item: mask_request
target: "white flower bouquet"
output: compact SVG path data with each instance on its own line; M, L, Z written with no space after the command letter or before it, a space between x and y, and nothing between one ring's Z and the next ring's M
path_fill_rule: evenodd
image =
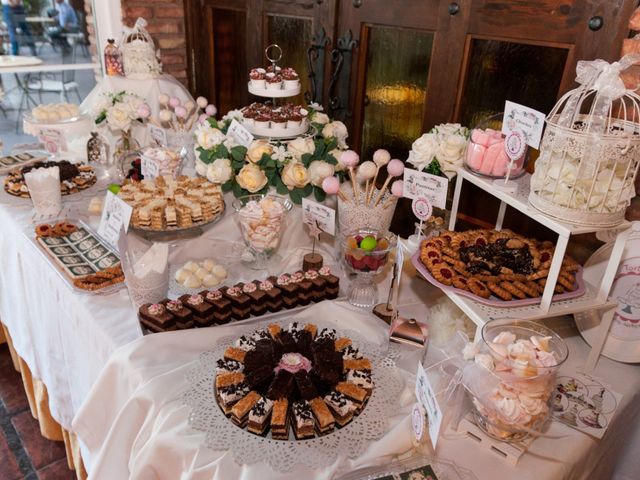
M448 123L439 125L433 128L429 132L424 134L413 143L407 162L413 165L419 171L427 170L431 174L440 170L450 179L454 177L457 171L463 164L464 156L469 137L469 130L461 125Z
M131 127L133 122L138 122L142 123L150 116L150 109L143 99L137 95L125 91L121 91L116 93L112 92L105 93L97 104L94 109L95 117L95 124L100 125L104 123L113 131L118 131L127 132Z

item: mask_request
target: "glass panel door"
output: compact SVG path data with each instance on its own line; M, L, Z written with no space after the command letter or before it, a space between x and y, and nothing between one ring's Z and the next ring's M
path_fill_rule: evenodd
M422 134L422 121L434 33L412 29L377 26L367 26L365 98L361 150L364 159L370 159L376 148L387 148L394 157L405 159L412 142Z

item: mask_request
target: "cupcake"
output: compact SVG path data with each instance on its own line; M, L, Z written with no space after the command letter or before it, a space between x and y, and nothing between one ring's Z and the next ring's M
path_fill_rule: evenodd
M283 130L287 128L287 119L284 117L280 115L274 115L271 120L271 128L279 130Z
M251 70L249 75L251 84L252 87L257 88L262 88L262 89L266 88L266 80L265 82L266 74L266 70L262 68L255 68Z
M291 113L288 118L287 123L287 127L290 128L298 128L301 126L302 122L302 117L300 114L296 113Z
M243 119L243 123L246 125L250 126L254 126L255 120L256 115L257 117L257 111L251 108L247 108L242 111Z
M282 68L276 65L275 65L272 64L267 67L266 72L271 73L280 73L282 70Z
M266 73L266 88L271 91L276 90L281 90L283 81L281 76L272 72Z
M263 113L260 113L255 117L254 122L254 126L257 127L265 128L269 128L270 124L270 118L267 114Z
M294 69L289 67L282 70L281 74L283 81L283 89L295 89L300 85L298 73Z

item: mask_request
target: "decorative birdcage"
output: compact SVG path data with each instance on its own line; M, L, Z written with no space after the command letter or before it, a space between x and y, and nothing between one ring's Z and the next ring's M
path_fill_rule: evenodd
M160 53L156 49L153 39L146 30L147 22L142 18L138 18L132 29L126 29L121 42L121 47L124 71L126 77L138 79L152 78L158 75L162 72L162 68L158 58Z
M619 73L640 60L640 56L630 55L612 64L599 60L590 62L582 61L578 63L576 80L580 86L564 95L558 102L547 117L547 124L531 183L529 202L538 210L566 222L583 226L608 227L615 226L623 221L626 208L635 194L634 182L640 163L640 96L626 88Z

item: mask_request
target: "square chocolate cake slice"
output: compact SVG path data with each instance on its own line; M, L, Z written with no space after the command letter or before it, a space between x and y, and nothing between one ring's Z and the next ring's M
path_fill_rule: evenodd
M284 308L290 309L296 307L298 304L298 296L299 286L291 281L291 277L286 274L282 274L276 278L274 283L272 276L270 279L282 293L282 299Z
M267 298L266 293L261 290L259 290L257 285L253 282L249 282L245 284L238 284L238 286L242 285L242 289L243 293L250 297L251 301L250 304L251 314L255 316L260 316L265 314L267 310L267 306L266 302Z
M312 286L311 288L312 296L312 301L317 302L324 300L326 295L326 291L327 281L319 275L319 274L316 270L310 269L305 272L305 279L311 282Z
M213 312L213 320L214 324L227 324L231 319L232 312L231 311L231 302L225 298L220 290L216 289L217 290L206 290L199 293L204 296L206 302L210 304L214 307Z
M176 324L177 329L181 330L193 328L195 323L193 319L193 315L191 311L183 305L181 301L177 300L171 300L165 299L162 303L164 304L168 312L170 312L174 316Z
M166 309L165 305L159 303L157 304L145 304L140 307L139 312L139 318L141 323L147 328L153 332L159 332L176 330L175 317Z
M185 294L179 297L179 299L185 307L191 310L196 326L201 327L206 327L213 324L213 306L206 302L205 301L203 296L199 294L190 295L188 294Z
M232 317L238 320L241 320L249 318L251 311L250 305L251 301L250 297L243 293L241 287L236 286L232 287L223 287L220 289L222 292L224 297L231 302Z
M282 292L279 288L275 287L271 280L266 280L261 282L257 281L254 282L258 287L259 290L264 292L266 296L265 302L268 310L272 312L276 312L280 311L283 307Z
M311 281L306 279L303 271L297 271L291 275L291 282L298 285L298 305L307 305L313 300L313 296L312 287L313 285Z
M320 269L318 273L319 273L320 277L326 281L325 294L325 299L334 299L338 297L339 293L339 278L331 273L331 269L325 266Z

